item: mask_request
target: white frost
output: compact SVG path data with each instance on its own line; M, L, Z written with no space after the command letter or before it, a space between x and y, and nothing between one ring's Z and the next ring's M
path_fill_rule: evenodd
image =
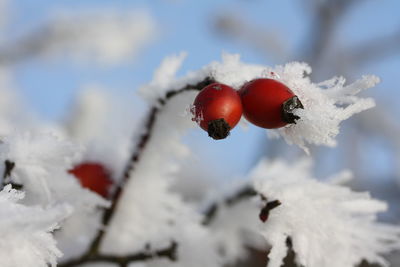
M63 255L56 246L56 242L53 237L52 232L58 227L58 223L71 213L71 208L66 205L57 205L44 209L38 206L34 206L28 207L16 202L24 198L24 193L11 189L11 185L7 185L0 193L0 233L1 237L0 244L0 266L5 267L19 267L32 266L41 267L56 266L57 258Z
M371 98L365 98L357 97L356 94L363 90L374 86L379 82L379 78L372 75L363 77L350 85L345 85L345 79L342 77L336 77L318 84L313 83L308 76L311 74L311 67L304 63L293 62L282 66L278 66L272 70L280 77L279 80L288 86L300 99L305 109L299 109L296 113L301 119L294 124L289 125L283 128L276 130L290 144L296 144L308 152L306 144L324 145L333 147L337 144L335 138L340 131L339 124L353 115L360 112L375 106L375 101Z
M375 199L365 192L355 192L346 187L330 183L324 183L314 179L310 173L311 161L304 159L294 163L288 163L280 161L270 162L266 160L262 160L251 174L256 190L265 196L270 201L278 199L282 204L270 212L269 218L263 225L261 222L261 233L271 245L272 249L269 255L269 267L280 267L287 250L285 242L288 237L292 238L293 247L298 265L310 267L347 267L356 266L364 259L371 263L377 263L383 266L390 266L381 255L400 249L400 227L377 222L377 213L385 211L387 207L385 202ZM348 174L342 172L338 180L344 179Z

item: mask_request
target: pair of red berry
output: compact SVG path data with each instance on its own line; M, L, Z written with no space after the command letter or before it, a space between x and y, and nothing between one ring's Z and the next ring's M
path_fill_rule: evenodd
M201 128L208 132L209 136L215 139L223 139L227 137L231 129L235 127L243 114L248 121L260 127L269 129L282 127L290 123L293 123L300 118L293 113L297 108L304 108L297 96L286 86L277 80L264 78L259 78L246 83L237 91L231 87L220 83L214 83L209 85L202 89L195 99L193 105L194 120L199 124Z

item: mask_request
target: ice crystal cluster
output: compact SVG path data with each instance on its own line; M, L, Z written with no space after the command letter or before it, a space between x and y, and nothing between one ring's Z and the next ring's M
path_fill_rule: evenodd
M286 242L290 237L298 266L317 267L321 266L328 267L342 266L346 267L355 266L365 260L371 263L377 263L382 266L390 266L381 255L400 249L400 227L382 223L377 221L377 214L386 211L387 207L385 202L373 198L366 192L356 192L344 186L331 181L327 183L319 181L311 175L311 161L306 158L295 163L262 160L249 176L254 182L255 189L269 200L279 200L282 204L271 212L269 218L261 227L261 233L272 247L269 256L269 262L268 267L280 267L288 250ZM335 180L342 180L348 173L340 174Z

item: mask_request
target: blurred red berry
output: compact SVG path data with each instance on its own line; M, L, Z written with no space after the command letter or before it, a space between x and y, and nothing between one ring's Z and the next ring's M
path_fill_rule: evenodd
M199 124L201 128L208 132L209 136L215 139L225 139L229 134L230 130L236 126L242 115L242 106L240 98L237 91L231 87L220 83L213 83L203 88L194 100L193 106L194 120Z
M108 197L110 188L113 183L110 177L110 173L102 164L94 162L85 162L76 166L72 169L67 172L74 175L80 182L83 187L88 189L106 198Z
M300 101L288 87L282 83L273 79L262 78L251 81L245 84L239 91L241 97L243 108L243 112L246 119L250 122L262 128L280 128L290 123L294 123L299 117L293 114L294 109L303 108L303 107Z

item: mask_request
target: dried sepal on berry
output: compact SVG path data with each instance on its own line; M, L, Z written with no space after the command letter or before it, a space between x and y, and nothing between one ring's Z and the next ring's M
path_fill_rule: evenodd
M203 88L194 100L193 107L191 110L194 116L192 120L196 121L202 129L208 132L209 136L216 140L223 139L227 137L232 129L236 126L240 119L242 114L242 106L240 98L236 90L229 86L219 83L213 83Z

